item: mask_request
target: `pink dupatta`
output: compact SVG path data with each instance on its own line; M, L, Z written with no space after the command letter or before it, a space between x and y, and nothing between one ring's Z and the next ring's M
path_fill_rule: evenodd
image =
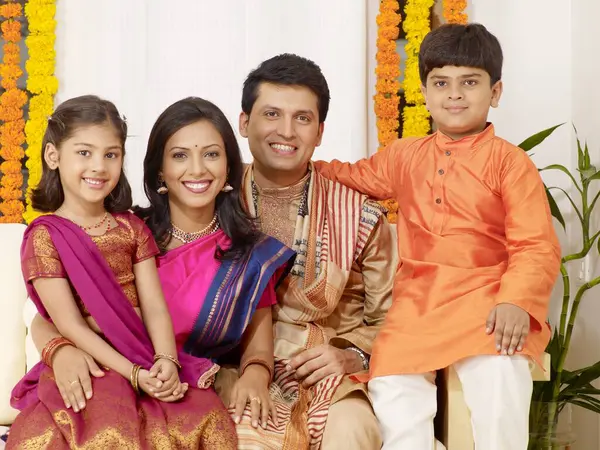
M27 239L35 226L42 225L47 228L65 270L72 285L92 317L94 318L107 339L115 349L130 361L148 369L153 365L154 348L143 323L132 307L103 256L89 236L76 225L66 219L53 215L39 217L31 223L26 231L21 249L22 257ZM218 368L213 362L205 358L195 357L180 351L178 357L182 367L180 374L182 381L201 388L208 388L211 383L205 383L208 375L215 373ZM37 385L41 372L45 365L39 361L12 390L11 406L20 410L37 400ZM34 288L32 283L28 282L26 287L29 295L44 318L50 318Z

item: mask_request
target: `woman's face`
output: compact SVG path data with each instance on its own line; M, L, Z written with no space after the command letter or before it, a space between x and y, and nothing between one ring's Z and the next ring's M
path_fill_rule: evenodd
M168 139L165 146L162 165L161 177L168 189L169 201L170 205L184 211L190 209L210 209L214 211L216 197L221 191L227 181L228 165L224 141L216 128L208 121L202 120L181 128Z

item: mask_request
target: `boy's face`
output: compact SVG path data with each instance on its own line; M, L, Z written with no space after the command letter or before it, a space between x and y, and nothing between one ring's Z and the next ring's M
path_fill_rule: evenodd
M484 70L470 67L454 66L446 66L434 69L428 74L426 86L422 86L422 91L426 101L426 105L435 123L440 131L453 139L457 139L480 132L485 128L490 107L497 107L502 91L502 82L498 81L492 86L489 74Z

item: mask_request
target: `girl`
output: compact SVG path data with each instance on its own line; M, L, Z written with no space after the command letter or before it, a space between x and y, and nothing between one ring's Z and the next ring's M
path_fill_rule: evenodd
M124 144L128 128L113 104L94 96L84 96L69 100L60 105L49 120L43 143L43 173L39 186L31 193L34 209L54 214L39 217L27 228L22 247L22 267L29 294L43 317L52 321L62 336L54 338L44 349L41 362L30 371L14 390L11 404L22 411L11 429L7 448L79 448L85 446L104 448L170 448L185 449L214 448L235 449L237 444L233 425L214 391L208 389L219 367L209 360L177 353L173 329L161 288L155 263L158 248L143 222L128 211L131 206L131 190L123 172ZM86 352L108 369L106 376L95 380L95 402L90 402L85 415L75 414L80 407L59 394L51 369L54 355L59 348L71 344ZM81 384L78 377L67 383L72 386Z

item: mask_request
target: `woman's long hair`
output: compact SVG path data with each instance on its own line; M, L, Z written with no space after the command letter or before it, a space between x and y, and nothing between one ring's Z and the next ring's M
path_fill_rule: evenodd
M159 117L155 123L150 134L144 162L144 189L151 206L145 208L136 208L136 214L145 220L160 247L164 250L170 241L169 231L171 224L168 196L156 193L160 185L159 178L166 144L170 137L184 127L199 121L207 121L215 127L221 136L225 145L228 168L228 182L234 190L226 193L222 192L217 195L215 207L220 226L232 242L230 248L217 250L216 257L220 259L234 259L246 257L259 239L260 234L253 219L246 213L241 203L240 195L244 170L240 150L233 130L225 115L215 104L201 98L189 97L170 105Z

